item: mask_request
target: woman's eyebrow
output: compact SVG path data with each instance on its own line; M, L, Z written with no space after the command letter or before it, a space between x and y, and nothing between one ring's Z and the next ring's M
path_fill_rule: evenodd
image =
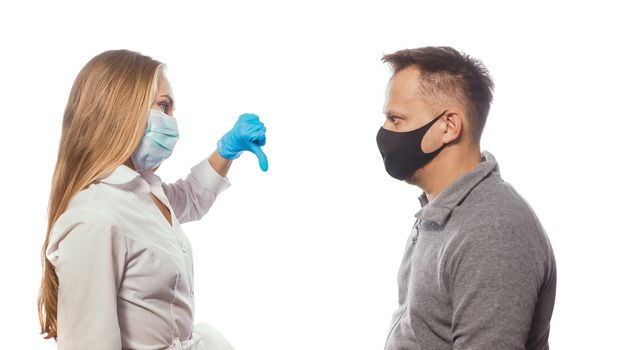
M175 105L174 100L171 96L167 95L162 95L159 97L164 97L168 99L171 106L172 107L176 106Z

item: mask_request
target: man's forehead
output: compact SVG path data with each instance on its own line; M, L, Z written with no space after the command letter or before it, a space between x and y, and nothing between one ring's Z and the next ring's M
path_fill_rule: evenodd
M418 86L420 81L421 73L420 69L416 66L409 66L393 74L389 81L390 85L399 87L410 86L414 86L414 87Z
M420 84L420 78L421 74L419 69L415 66L410 66L395 73L389 80L386 91L387 103L389 99L405 100L409 100L417 98Z

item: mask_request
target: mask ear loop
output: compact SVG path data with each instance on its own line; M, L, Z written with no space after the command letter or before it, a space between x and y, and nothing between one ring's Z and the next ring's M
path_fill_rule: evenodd
M441 114L438 115L424 127L426 127L424 134L428 132L431 127L442 117L443 117L448 110L444 110ZM428 153L424 152L422 148L421 149L424 154L429 155L427 154L432 154L440 152L447 144L443 143L440 147L433 151Z
M431 127L438 121L438 119L442 117L448 110L445 110L440 114L435 117L429 122L423 126L418 129L413 130L413 131L417 131L418 130L422 131L424 135L428 132Z
M440 118L445 115L445 113L449 110L446 110L444 111L436 117L433 119L435 121L439 119Z

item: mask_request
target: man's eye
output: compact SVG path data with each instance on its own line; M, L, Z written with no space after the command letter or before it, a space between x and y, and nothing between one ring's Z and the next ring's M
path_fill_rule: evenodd
M390 116L389 119L395 124L399 119L398 117L394 116Z

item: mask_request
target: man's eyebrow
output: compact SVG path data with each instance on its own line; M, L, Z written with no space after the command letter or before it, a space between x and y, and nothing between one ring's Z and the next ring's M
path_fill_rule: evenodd
M404 114L394 110L390 109L386 109L384 110L383 111L384 115L388 117L392 115L399 116L399 117L403 117Z

